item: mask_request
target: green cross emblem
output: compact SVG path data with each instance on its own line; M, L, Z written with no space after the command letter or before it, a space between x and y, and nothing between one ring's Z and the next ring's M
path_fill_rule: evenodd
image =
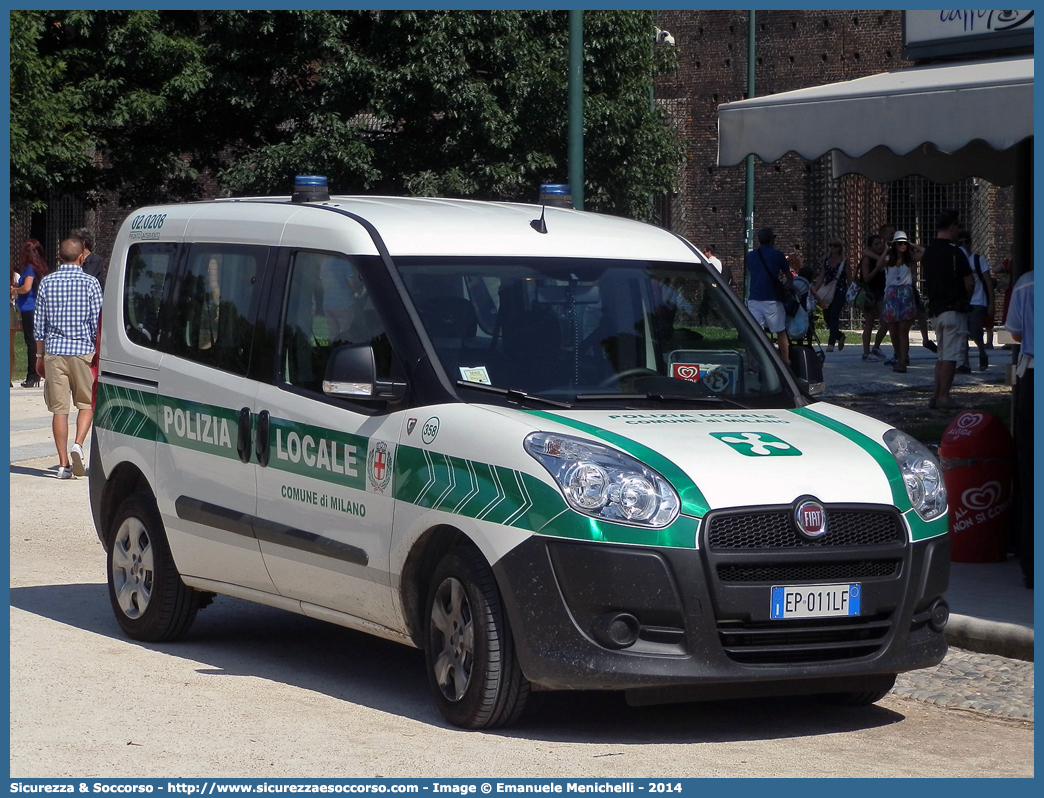
M753 457L776 456L798 456L802 454L800 450L775 436L764 432L745 432L741 433L709 433L714 437L726 444L744 456Z

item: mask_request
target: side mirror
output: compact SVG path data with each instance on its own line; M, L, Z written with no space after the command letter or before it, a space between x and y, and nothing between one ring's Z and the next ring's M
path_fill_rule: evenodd
M323 384L323 390L326 395L363 401L400 401L405 395L407 385L403 382L379 381L376 376L375 358L372 346L365 344L360 345L346 345L335 348L331 353L327 364Z

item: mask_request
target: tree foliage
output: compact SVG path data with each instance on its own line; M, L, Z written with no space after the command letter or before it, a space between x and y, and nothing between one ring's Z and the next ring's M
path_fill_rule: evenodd
M124 204L199 197L204 176L214 176L226 194L286 193L295 173L326 173L334 191L533 200L539 183L566 181L568 17L565 11L150 11L12 12L12 205L39 207L50 191L116 191ZM652 76L670 67L669 54L652 47L652 12L585 12L585 194L589 208L638 217L648 216L650 195L671 190L681 152L664 120L649 105Z
M10 130L11 200L12 208L42 210L52 189L75 190L82 188L91 164L90 136L79 122L82 94L66 80L66 63L60 58L46 53L41 45L47 34L47 19L41 12L24 11L11 13L10 102Z

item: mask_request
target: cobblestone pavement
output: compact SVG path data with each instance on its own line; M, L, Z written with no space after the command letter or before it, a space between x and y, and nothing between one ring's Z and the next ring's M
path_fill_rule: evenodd
M894 694L950 708L964 709L991 715L1033 721L1034 713L1034 663L986 654L982 654L951 647L944 661L936 667L900 674L893 690Z

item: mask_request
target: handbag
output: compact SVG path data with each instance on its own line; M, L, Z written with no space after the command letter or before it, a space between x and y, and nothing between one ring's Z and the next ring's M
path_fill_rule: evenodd
M838 285L842 283L842 278L845 273L847 263L847 259L842 259L837 268L834 278L828 282L823 284L816 293L817 298L823 307L829 307L833 301L837 291ZM824 269L826 269L829 261L824 261Z
M816 296L822 306L827 307L832 304L836 293L837 281L836 276L835 279L821 286L819 290L816 292Z
M846 301L849 305L854 303L863 285L860 281L853 281L849 286L846 293Z
M759 247L757 253L762 265L773 284L778 301L782 303L785 315L789 318L794 316L801 308L800 302L792 290L788 290L779 280L773 279Z
M854 301L853 306L858 309L863 311L867 311L873 308L877 302L877 298L875 294L869 287L864 284L860 288Z

